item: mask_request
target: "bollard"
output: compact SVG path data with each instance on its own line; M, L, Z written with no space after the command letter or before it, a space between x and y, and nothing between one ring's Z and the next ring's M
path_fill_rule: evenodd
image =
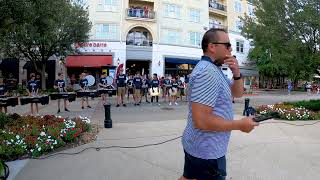
M245 106L243 112L243 116L250 116L246 114L248 114L247 111L248 107L249 109L249 105L250 99L249 98L245 98Z
M111 112L111 110L110 112L111 104L104 104L105 111L105 115L104 126L106 128L112 128Z

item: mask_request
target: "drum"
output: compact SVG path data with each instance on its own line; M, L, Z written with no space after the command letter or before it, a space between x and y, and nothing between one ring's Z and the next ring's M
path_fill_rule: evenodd
M174 87L171 87L169 90L169 95L172 96L176 96L178 92L178 89Z
M88 75L85 77L88 81L88 86L93 86L95 82L95 78L91 75Z
M62 92L60 93L52 93L50 94L51 100L63 99L67 99L70 103L71 102L76 100L76 93L74 92Z
M49 103L49 96L47 95L42 95L40 96L28 96L20 97L20 101L21 105L23 105L31 103L42 103L40 104L45 105Z
M79 91L75 94L77 94L77 97L91 97L92 98L100 96L99 95L98 91L94 90L92 91Z
M149 94L152 96L159 96L160 94L160 89L157 87L153 87L149 89Z
M4 98L0 98L0 107L5 107L10 106L14 107L14 106L18 105L18 97L6 97Z

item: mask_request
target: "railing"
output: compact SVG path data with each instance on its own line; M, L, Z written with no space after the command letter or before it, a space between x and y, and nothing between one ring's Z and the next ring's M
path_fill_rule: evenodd
M212 8L224 11L227 11L227 6L224 5L216 2L209 2L209 7Z
M153 44L153 41L151 40L147 40L139 38L134 38L136 39L131 39L126 41L126 45L141 46L150 46L150 48Z
M209 28L216 28L223 29L227 30L228 28L229 27L224 25L213 23L209 23Z
M155 19L155 11L151 11L147 9L139 8L131 8L127 9L127 17L141 18L154 19Z

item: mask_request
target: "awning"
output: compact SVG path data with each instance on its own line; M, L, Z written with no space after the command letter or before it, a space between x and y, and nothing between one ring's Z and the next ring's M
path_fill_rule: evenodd
M112 56L108 55L71 55L73 56L68 56L66 60L66 67L99 67L108 66L112 65Z
M258 69L240 69L240 73L241 71L242 76L249 77L259 77L259 73Z
M165 57L165 62L179 64L190 64L195 65L200 61L195 59L177 58L169 57Z

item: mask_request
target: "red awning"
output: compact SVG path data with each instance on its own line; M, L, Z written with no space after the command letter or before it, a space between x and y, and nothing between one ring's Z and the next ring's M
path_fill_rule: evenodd
M66 60L66 67L97 67L108 66L112 65L112 56L108 55L76 55L78 56L71 55L73 56L68 56Z

